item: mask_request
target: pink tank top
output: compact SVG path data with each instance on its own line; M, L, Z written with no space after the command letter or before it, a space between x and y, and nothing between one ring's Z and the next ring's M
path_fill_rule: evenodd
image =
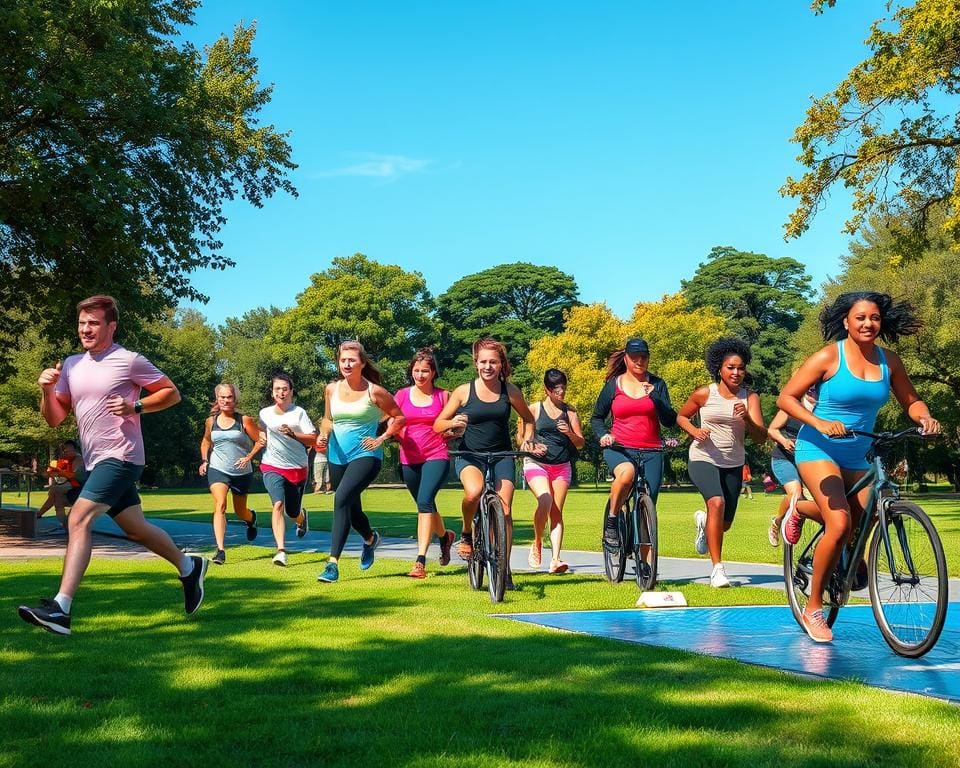
M395 401L406 419L406 424L400 440L400 463L404 465L414 465L421 464L429 460L443 460L449 457L447 443L441 436L433 431L433 424L443 408L447 398L447 391L435 387L432 396L431 403L427 406L414 405L410 400L411 386L398 391L395 396Z

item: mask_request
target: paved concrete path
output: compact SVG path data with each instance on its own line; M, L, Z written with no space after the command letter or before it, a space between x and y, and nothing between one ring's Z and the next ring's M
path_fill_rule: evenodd
M54 519L43 518L39 538L32 541L21 539L19 545L13 545L5 537L0 537L0 557L26 558L44 556L62 556L65 537ZM150 521L165 529L180 547L210 555L214 552L212 524L151 517ZM778 565L724 561L727 574L733 585L783 589L782 567ZM94 526L96 555L105 556L152 556L140 547L128 541L119 527L108 517L102 515ZM677 583L709 583L710 564L708 558L683 558L661 557L659 561L659 580ZM330 551L330 532L310 530L303 539L296 538L293 528L289 526L286 545L289 560L294 563L298 554L324 555ZM275 544L269 527L260 526L258 539L247 543L244 524L231 520L227 527L226 541L228 561L230 547L245 545L259 546L273 552ZM570 566L570 573L600 575L605 573L600 552L564 550L563 557ZM417 554L416 542L411 539L384 537L377 551L378 556L407 561L412 564ZM516 546L512 554L511 564L513 571L518 573L531 572L527 562L528 546ZM352 532L343 554L358 557L362 546L359 536ZM960 600L960 579L950 579L950 600ZM439 546L433 542L428 553L428 567L435 562L439 554ZM549 548L545 548L542 572L549 566ZM454 553L451 565L463 564ZM868 598L864 590L859 596ZM628 573L633 566L628 563Z

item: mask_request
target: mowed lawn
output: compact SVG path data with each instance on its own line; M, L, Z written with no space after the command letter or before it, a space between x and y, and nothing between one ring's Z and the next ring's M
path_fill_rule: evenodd
M767 529L782 497L780 493L766 494L757 492L752 500L741 498L733 527L724 540L724 559L731 561L782 563L782 550L771 548L767 541ZM660 555L675 557L697 557L693 545L694 532L693 512L704 505L695 489L666 489L659 498L658 509ZM592 487L571 489L566 506L564 548L599 551L600 523L608 492L606 487ZM372 488L363 494L364 508L374 525L383 535L414 538L416 533L416 510L410 495L402 488ZM148 515L209 522L211 518L212 499L208 492L200 490L163 490L142 492L144 507ZM950 576L960 576L960 497L944 494L918 494L913 497L932 516L944 544ZM518 547L529 543L533 537L532 524L535 501L532 492L518 488L514 499L514 536ZM334 496L307 493L303 503L310 513L311 529L330 530ZM442 490L438 497L438 506L448 525L459 533L461 490L451 487ZM250 495L251 507L268 514L271 505L265 492ZM259 522L269 528L265 514Z
M805 678L720 659L546 630L493 617L494 611L540 611L628 606L636 595L634 584L608 585L595 577L528 575L503 606L492 607L485 593L469 592L462 567L449 567L419 583L404 577L408 564L381 558L370 572L359 572L355 558L344 561L341 583L323 586L314 580L323 557L301 558L287 570L272 567L268 550L246 546L232 549L229 565L211 570L205 604L194 618L183 617L180 588L167 564L154 560L94 560L75 606L74 635L63 639L26 626L14 614L17 601L50 594L59 574L59 560L0 561L0 734L0 766L497 766L747 766L953 766L960 756L960 709L922 697L888 693L854 683ZM692 603L779 601L777 592L747 587L722 591L683 584Z
M637 597L635 584L609 585L597 576L525 574L500 607L467 588L464 567L428 565L428 579L418 583L405 577L410 564L381 557L370 572L360 572L354 558L344 558L338 585L316 583L324 555L302 555L286 570L273 567L269 548L244 546L231 549L228 565L210 570L206 603L195 617L183 617L181 590L169 566L159 561L94 559L75 605L74 635L63 639L28 626L16 618L15 605L55 592L60 559L0 560L0 768L51 763L69 766L237 765L266 766L643 766L954 766L960 764L960 708L933 700L878 690L858 684L800 677L716 658L553 631L494 617L495 613L629 607ZM778 562L780 554L766 543L766 526L780 497L759 495L743 502L725 551L728 559ZM667 491L660 502L662 554L692 557L692 517L700 497L691 491ZM567 509L567 547L596 550L605 489L574 490ZM368 490L364 501L377 527L389 536L413 536L416 513L405 489ZM784 603L782 592L749 587L721 590L687 582L660 586L682 591L691 605ZM145 491L144 504L150 515L210 521L208 492ZM951 573L956 573L959 514L955 499L923 497L947 543ZM515 528L519 546L530 540L533 497L518 490ZM308 494L312 528L329 528L332 497ZM459 491L449 488L439 498L449 526L458 528ZM253 507L267 511L266 495L253 495Z

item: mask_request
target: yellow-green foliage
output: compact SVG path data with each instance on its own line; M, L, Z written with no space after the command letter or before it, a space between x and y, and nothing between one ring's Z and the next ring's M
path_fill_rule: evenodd
M960 47L960 5L954 0L917 0L909 5L893 2L886 6L890 16L873 22L867 42L873 55L854 67L834 91L812 101L805 122L796 129L793 140L802 147L798 159L808 170L800 179L788 178L780 193L799 200L785 227L788 238L804 233L831 188L838 181L853 192L853 215L847 223L847 232L854 233L874 213L903 210L920 220L932 202L946 201L949 211L941 226L955 241L960 240L960 186L957 182L960 159L956 109L944 111L944 93L955 95L960 87ZM813 10L822 11L825 0L816 0Z

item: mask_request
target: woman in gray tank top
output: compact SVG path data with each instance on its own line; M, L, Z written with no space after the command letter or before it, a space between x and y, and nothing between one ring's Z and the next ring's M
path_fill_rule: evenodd
M234 513L245 523L247 540L252 542L257 536L256 513L247 507L247 496L253 472L251 460L261 450L258 443L260 434L256 421L235 411L237 394L233 384L221 383L214 390L215 401L210 415L206 420L200 447L202 459L199 469L200 477L206 477L214 502L213 525L217 551L212 562L221 566L225 561L226 502L228 490L232 493Z
M751 359L750 347L738 338L721 338L707 348L705 356L706 368L715 382L694 391L678 413L676 424L693 438L689 451L688 473L703 497L707 510L697 510L694 516L696 527L695 547L700 555L709 552L713 564L710 579L711 586L721 588L730 586L722 561L723 534L731 527L736 511L742 483L745 437L748 432L755 442L763 443L767 436L758 395L744 387L746 368ZM699 427L691 420L698 415Z

